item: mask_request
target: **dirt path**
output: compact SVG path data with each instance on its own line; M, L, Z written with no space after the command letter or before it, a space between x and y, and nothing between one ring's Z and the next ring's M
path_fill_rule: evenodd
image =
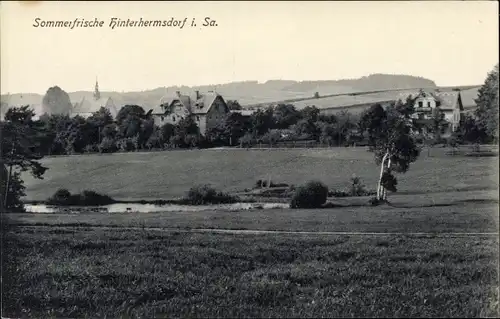
M231 234L238 235L242 234L261 235L270 235L268 234L283 235L336 235L361 236L404 236L437 237L454 237L487 236L499 237L499 233L489 232L466 232L462 233L452 232L442 233L420 232L411 232L407 233L403 232L330 232L320 231L316 232L312 231L291 231L269 230L228 229L209 229L201 228L189 229L169 228L151 227L107 226L95 225L75 226L55 225L51 226L47 225L18 225L22 227L34 228L39 227L57 227L80 228L89 228L129 230L144 231L157 231L166 232L189 233L210 233Z

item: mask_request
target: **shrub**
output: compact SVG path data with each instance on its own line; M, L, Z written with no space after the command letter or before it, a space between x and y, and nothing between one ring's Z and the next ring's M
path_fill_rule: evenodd
M112 198L106 195L103 195L93 191L86 190L79 194L72 194L66 189L60 189L55 192L55 194L47 200L47 203L51 205L66 206L95 206L106 205L111 204L115 202Z
M274 144L281 140L281 133L277 130L274 129L269 131L262 136L260 140L262 143L269 144Z
M126 151L131 151L135 149L135 146L133 138L123 138L116 141L116 147L121 151L128 152Z
M101 142L98 147L98 149L100 153L109 153L114 152L116 151L116 147L115 142L112 138L108 137L105 137Z
M268 182L267 180L263 180L259 179L260 180L257 180L255 184L255 188L260 188L267 187ZM285 183L275 183L271 181L269 187L273 188L274 187L288 187L291 186Z
M242 146L244 146L248 147L255 143L256 142L254 138L251 133L246 133L245 135L241 137L239 141Z
M185 200L186 203L193 205L216 204L233 203L237 201L237 198L226 193L218 191L210 185L199 185L191 188L187 193Z
M318 181L311 181L300 187L295 191L290 204L290 208L318 208L322 206L326 202L328 193L328 187L322 183Z
M58 189L54 194L53 196L49 198L47 202L50 204L57 205L71 205L71 201L72 197L71 193L66 189Z
M85 190L79 195L78 203L79 201L79 205L97 205L95 206L103 205L107 205L115 202L114 201L113 199L107 195L103 195L93 191Z
M98 151L98 146L94 144L87 144L84 148L84 152L87 153L94 153Z
M328 192L328 196L335 197L349 197L351 196L349 192L343 191L333 190Z
M270 187L288 187L291 186L285 183L274 183L272 181Z
M351 181L348 188L345 191L341 190L332 190L328 192L328 196L337 197L349 197L368 196L376 194L376 192L374 191L369 191L365 189L365 185L364 185L359 177L355 176L353 176L350 181Z
M397 180L395 176L390 172L387 172L387 171L383 173L381 181L382 186L386 189L392 192L396 192L397 190L396 185L397 187Z
M366 192L365 187L362 183L360 178L356 176L353 176L351 179L351 183L349 191L352 197L353 196L365 196Z

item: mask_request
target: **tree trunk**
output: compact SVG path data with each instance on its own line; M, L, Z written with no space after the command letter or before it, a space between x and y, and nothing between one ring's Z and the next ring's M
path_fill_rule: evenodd
M7 206L8 194L9 192L10 182L12 174L12 165L10 165L5 186L5 191L4 202L4 207L6 210Z
M384 188L383 191L383 200L386 201L387 201L387 189ZM387 162L387 168L390 169L391 163L391 159L389 158Z
M0 212L4 212L4 206L6 209L6 203L4 202L7 191L8 170L8 169L2 162L0 169L1 169L0 174L0 188L1 192L0 205Z
M387 152L382 159L381 166L380 174L377 189L377 198L378 200L382 199L383 193L384 190L381 182L384 171L385 161L386 161L388 156L389 156L389 153Z

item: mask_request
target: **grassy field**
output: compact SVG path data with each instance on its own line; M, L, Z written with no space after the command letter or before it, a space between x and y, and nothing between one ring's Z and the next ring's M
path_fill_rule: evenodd
M444 156L445 149L433 149L429 157L425 151L408 173L399 177L399 193L390 195L391 206L367 207L368 198L331 198L341 207L311 210L274 209L270 210L174 212L109 214L97 213L71 214L10 214L11 230L3 233L4 279L4 317L109 317L114 318L191 317L498 317L499 243L498 185L496 177L498 158ZM311 150L216 150L76 156L45 158L44 163L50 168L43 181L27 180L28 199L45 199L61 186L73 192L90 189L121 199L166 199L180 196L195 183L210 183L222 190L237 191L252 187L256 180L271 176L274 181L298 184L310 179L320 179L331 188L344 189L353 173L361 177L369 188L373 188L378 174L372 155L362 148L350 149L336 148ZM330 232L338 234L286 234L282 233L250 234L244 230ZM232 229L235 233L216 233L215 229Z
M467 193L453 193L442 197L439 202L434 202L425 195L410 195L399 198L400 203L394 203L394 207L387 206L375 207L360 206L319 209L285 209L234 211L204 211L107 214L99 213L71 214L12 214L11 218L18 224L27 225L105 226L120 227L150 227L187 229L206 228L264 230L297 231L352 232L394 232L415 233L424 232L428 233L459 232L479 233L486 232L498 232L498 203L493 193L487 196L482 192L469 192ZM360 198L360 204L364 204Z
M370 105L390 101L404 100L410 95L414 96L418 95L419 90L413 89L408 89L406 90L398 90L358 95L345 95L305 99L307 98L300 99L297 101L291 101L297 109L300 109L313 105L320 109L331 108L339 108L348 107L349 112L358 113L359 107L356 106L366 104L362 109L367 109ZM470 88L466 88L461 91L462 102L465 108L476 107L474 100L477 96L478 92L478 87ZM449 88L442 88L440 92L451 91Z
M3 295L5 317L108 317L112 318L195 317L444 317L492 317L498 315L498 237L460 237L376 236L252 235L206 234L115 229L111 230L44 226L33 228L14 227L4 246L9 263L4 266L4 287L10 292Z
M41 162L49 168L42 180L35 180L28 174L24 174L27 188L27 200L45 200L59 188L66 188L72 193L78 193L86 189L94 190L120 200L134 200L173 199L183 196L188 189L196 184L209 183L221 190L232 192L253 187L258 179L267 179L269 175L273 181L299 185L310 179L319 179L333 189L343 189L347 187L351 176L356 173L369 188L374 190L380 169L374 163L373 155L364 148L357 148L247 150L242 149L174 151L147 153L130 153L103 155L70 156L46 158ZM442 155L446 149L432 149L430 158L425 151L408 173L399 176L398 190L402 193L431 193L482 190L496 190L498 186L495 180L498 163L498 158L487 158L453 157Z

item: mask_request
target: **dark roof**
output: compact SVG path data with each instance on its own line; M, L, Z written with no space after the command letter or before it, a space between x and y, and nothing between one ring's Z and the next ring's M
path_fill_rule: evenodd
M179 94L179 95L173 97L165 96L160 99L160 106L153 108L153 114L160 114L165 113L161 105L166 105L171 106L175 101L179 101L183 105L193 114L205 114L209 111L211 106L218 97L222 98L218 93L214 92L209 92L205 93L192 96Z
M191 104L191 110L193 114L207 114L210 109L210 108L214 102L218 97L222 97L220 95L214 92L210 92L203 94L196 100Z
M441 102L440 106L438 106L442 109L455 109L460 106L460 110L463 110L463 105L460 104L459 101L461 99L459 91L453 91L451 92L436 92L432 94L436 99L437 100Z

